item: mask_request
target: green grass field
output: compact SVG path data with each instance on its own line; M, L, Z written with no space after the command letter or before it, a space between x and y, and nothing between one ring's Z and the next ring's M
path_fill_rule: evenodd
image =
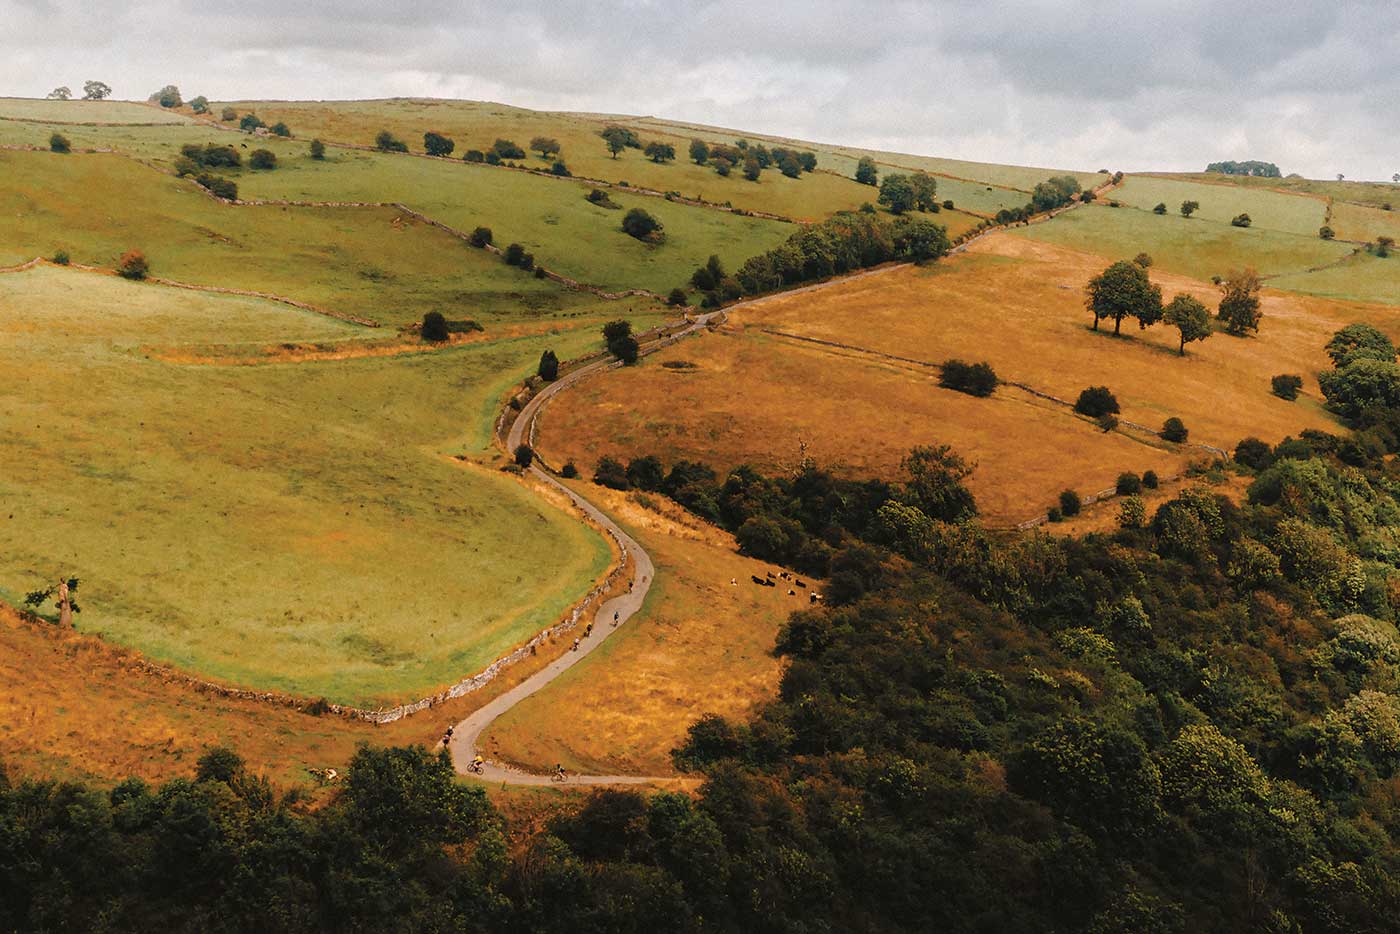
M1161 173L1170 177L1191 180L1201 180L1253 189L1275 189L1330 198L1340 201L1350 201L1379 208L1386 204L1392 204L1396 209L1400 209L1400 185L1384 181L1342 181L1288 177L1282 178L1269 178L1245 176L1230 176L1217 173Z
M1400 241L1400 213L1342 202L1333 202L1331 225L1339 238L1357 241L1372 241L1379 236L1388 236Z
M112 268L126 249L141 249L149 258L153 275L187 282L268 292L399 326L419 320L426 311L440 310L450 319L472 318L483 323L557 316L597 301L593 296L570 291L509 266L490 253L474 249L451 235L388 208L296 208L225 205L203 195L193 181L173 179L118 155L0 152L0 213L13 221L0 228L0 266L66 249L75 262Z
M192 120L183 114L139 103L120 101L96 101L76 100L64 101L12 98L0 98L0 118L37 121L57 121L75 123L97 122L127 124L189 124Z
M1182 201L1195 200L1200 206L1193 217L1229 224L1232 218L1243 213L1250 214L1251 227L1315 237L1326 218L1326 201L1322 198L1282 193L1267 189L1171 179L1133 174L1110 197L1127 205L1149 211L1158 203L1165 203L1169 214L1178 215Z
M1333 266L1317 271L1280 276L1268 282L1268 286L1338 299L1395 305L1400 305L1400 257L1394 254L1384 259L1362 253Z
M161 364L137 350L149 344L337 340L357 333L350 325L266 302L188 292L47 267L0 279L0 427L7 441L0 449L0 582L13 595L67 573L83 579L80 626L174 664L232 682L358 703L416 697L475 670L563 613L607 563L605 540L501 473L458 465L448 455L484 447L501 390L532 368L546 346L567 358L598 342L594 328L399 357L231 367Z
M1264 275L1298 272L1333 262L1351 253L1349 245L1259 228L1242 229L1200 217L1183 218L1176 214L1158 215L1131 207L1116 208L1100 205L1091 205L1065 213L1049 222L1013 229L1016 235L1105 256L1110 259L1129 258L1146 251L1154 259L1154 267L1203 279L1225 274L1235 267L1252 266Z

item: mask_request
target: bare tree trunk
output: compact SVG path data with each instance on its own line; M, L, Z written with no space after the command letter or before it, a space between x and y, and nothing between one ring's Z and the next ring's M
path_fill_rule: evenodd
M58 588L58 603L60 611L59 625L64 627L71 628L73 623L73 615L68 583L65 581L61 581Z

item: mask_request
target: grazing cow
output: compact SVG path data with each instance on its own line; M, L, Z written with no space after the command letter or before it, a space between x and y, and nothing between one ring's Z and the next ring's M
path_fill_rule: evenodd
M800 588L806 588L806 583L799 579L795 579L795 585Z
M772 580L775 576L773 572L771 571L767 571L766 573L766 577Z
M752 575L752 579L754 583L760 586L768 586L767 580L756 575Z
M795 590L790 588L788 591L788 595L793 596L791 595L796 595L796 591Z

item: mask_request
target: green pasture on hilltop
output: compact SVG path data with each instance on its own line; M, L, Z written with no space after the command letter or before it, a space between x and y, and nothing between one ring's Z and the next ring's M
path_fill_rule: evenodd
M55 121L73 123L109 123L132 124L154 123L163 124L187 124L192 122L190 118L178 112L134 102L106 100L100 101L75 100L63 101L42 99L0 98L0 118L34 121Z
M1273 189L1314 195L1381 208L1388 203L1400 210L1400 184L1387 181L1355 181L1328 179L1312 179L1290 176L1279 178L1227 175L1220 173L1160 173L1171 177L1192 180L1200 180L1252 189Z
M1352 252L1349 245L1261 228L1239 228L1200 217L1186 218L1170 213L1163 216L1131 207L1116 208L1095 204L1061 214L1052 221L1012 229L1015 235L1064 246L1114 259L1129 259L1144 251L1153 258L1154 267L1202 279L1225 275L1232 269L1251 266L1264 276L1303 271L1337 261Z
M1127 205L1149 211L1159 203L1165 204L1168 214L1178 215L1181 203L1192 199L1200 204L1192 217L1227 223L1240 214L1249 214L1252 227L1316 237L1326 218L1327 204L1324 198L1279 192L1275 190L1138 175L1124 178L1123 184L1108 196Z
M417 697L475 670L559 617L607 565L605 539L496 470L461 465L449 455L484 447L502 390L530 371L547 346L566 359L598 343L595 327L394 357L240 366L174 365L141 350L152 345L342 340L361 331L341 322L258 300L198 293L49 267L0 277L0 433L0 586L15 595L67 574L82 579L80 626L167 662L234 683L364 704Z

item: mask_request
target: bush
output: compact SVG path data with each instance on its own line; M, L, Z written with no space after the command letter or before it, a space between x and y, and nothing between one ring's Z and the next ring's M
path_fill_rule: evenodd
M70 264L70 257L67 251L60 249L54 253L51 261L56 265L66 266Z
M253 113L247 113L240 119L239 123L240 129L245 132L252 133L257 129L265 126L264 122Z
M1124 472L1119 475L1116 482L1115 491L1118 495L1128 495L1140 493L1142 489L1143 485L1141 477L1135 473L1131 472Z
M434 131L430 131L424 134L424 151L429 155L433 156L446 157L451 155L455 148L455 144L452 139Z
M1095 419L1097 426L1106 433L1114 430L1118 427L1119 423L1117 416L1110 414L1104 414Z
M237 111L232 107L225 106L221 112L221 117L222 121L227 122L235 121L238 117Z
M559 361L555 352L547 348L542 353L537 369L537 375L548 383L557 379L559 368Z
M990 396L995 390L999 382L998 378L989 363L983 362L970 364L960 360L952 359L942 363L940 377L940 386L978 397Z
M1059 508L1066 517L1078 515L1081 510L1082 502L1080 497L1074 490L1066 489L1059 494Z
M320 139L313 139L310 144L309 149L310 157L315 160L324 160L325 156L325 145Z
M1290 401L1296 400L1303 385L1303 380L1301 376L1293 374L1282 374L1271 377L1271 386L1273 394L1283 399Z
M1230 222L1232 226L1243 228L1249 228L1252 222L1250 216L1246 213L1242 213L1234 217Z
M947 199L942 202L942 208L949 210L954 210L954 201L950 199Z
M1055 506L1051 506L1047 513L1047 520L1052 523L1058 523L1063 521L1064 517L1060 508Z
M604 454L599 460L594 472L593 483L617 490L625 490L629 488L629 483L624 466L617 460Z
M530 271L534 269L534 258L532 253L526 252L521 257L518 266L525 271Z
M686 305L687 301L686 292L680 286L672 289L668 296L667 301L669 305L677 307Z
M1189 431L1179 417L1171 417L1165 420L1159 434L1164 440L1174 443L1181 443L1186 441Z
M1150 268L1153 264L1152 257L1145 252L1141 252L1134 257L1133 262L1137 265L1144 269Z
M489 165L498 166L502 164L502 160L499 154L492 150L485 152L485 163Z
M497 139L494 143L492 149L501 159L517 159L526 157L526 152L513 141L505 139Z
M515 450L513 454L514 462L522 468L529 468L533 462L535 454L530 445L522 443Z
M1107 387L1099 386L1091 386L1081 392L1075 404L1074 409L1077 413L1090 417L1096 418L1104 415L1120 413L1120 408L1115 396Z
M478 248L483 248L492 243L493 237L493 232L489 227L478 226L473 231L469 239L471 245Z
M219 198L230 201L236 201L238 197L237 184L230 179L204 172L195 176L194 181Z
M1319 228L1319 238L1326 240L1332 240L1335 236L1335 231L1329 226L1325 225Z
M1273 454L1269 445L1258 438L1249 437L1242 440L1237 444L1233 457L1236 462L1255 470L1261 470L1269 466L1273 461Z
M631 459L626 468L626 474L630 486L635 489L647 491L656 491L661 489L665 476L665 471L659 459L652 455Z
M463 153L463 161L471 163L483 163L485 160L485 155L481 150L471 149Z
M608 344L610 351L626 365L634 365L639 358L640 348L639 344L635 337L628 335Z
M510 243L503 253L504 262L509 265L516 266L520 265L526 253L523 246L518 243Z
M1119 517L1119 526L1125 529L1139 529L1145 524L1146 516L1145 504L1140 496L1130 495L1120 504Z
M577 467L573 461L568 461L563 466L560 471L561 476L567 479L573 479L579 477L579 472Z
M375 142L375 146L380 150L386 152L394 152L407 153L408 149L407 144L393 136L391 132L386 129L379 132L376 137Z
M1142 486L1147 489L1157 489L1159 485L1159 479L1155 471L1149 469L1143 473L1141 478Z
M147 278L149 267L148 261L142 252L138 250L132 250L123 254L116 269L117 273L124 278L138 281Z
M447 323L441 312L431 311L424 316L420 329L420 335L425 340L433 342L443 342L449 340L449 331Z
M275 154L269 150L263 149L259 149L252 152L249 157L249 166L254 169L265 170L275 169L277 164Z
M1163 203L1159 203L1153 208L1153 212L1158 215L1165 215L1167 212L1167 206Z
M563 161L555 161L551 167L551 174L561 177L571 177L572 174Z
M290 138L292 134L288 126L283 122L278 122L270 127L270 132L275 135L282 138Z
M71 152L71 145L69 140L64 136L56 132L51 135L49 142L49 147L52 152L65 154Z
M654 239L662 231L662 225L646 211L640 208L633 208L627 212L622 221L621 228L627 234L637 239L645 241Z

